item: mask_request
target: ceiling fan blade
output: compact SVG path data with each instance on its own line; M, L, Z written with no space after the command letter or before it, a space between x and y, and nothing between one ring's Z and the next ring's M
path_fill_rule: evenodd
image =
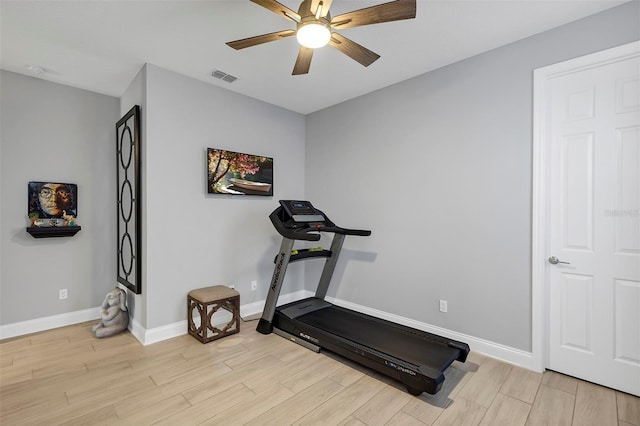
M309 71L311 61L313 54L314 49L301 46L294 67L292 74L293 75L307 74Z
M415 18L416 14L416 0L397 0L394 1L350 12L333 17L331 21L331 26L338 29L348 28L372 24Z
M312 0L311 5L311 11L315 16L320 5L320 3L322 3L321 14L320 12L320 17L326 17L330 9L333 0Z
M279 40L286 37L292 36L296 34L296 30L284 30L276 32L242 39L229 42L225 43L229 46L237 50L243 49L249 47L273 41Z
M295 22L300 22L301 17L298 13L283 5L275 0L249 0L254 3L259 5L275 13Z
M368 66L381 57L379 55L343 36L334 32L331 37L329 44L330 45L366 67Z

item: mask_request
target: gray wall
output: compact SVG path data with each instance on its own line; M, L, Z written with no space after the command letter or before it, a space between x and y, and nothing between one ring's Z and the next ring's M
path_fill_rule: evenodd
M371 238L347 238L344 255L329 292L330 296L519 349L531 351L531 226L533 69L640 39L638 2L633 2L426 74L307 116L307 197L340 225L373 229ZM307 270L308 289L312 290L317 282L317 268L309 266ZM449 313L439 313L438 299L449 300Z
M305 116L150 65L146 65L146 136L144 144L146 211L144 215L146 250L145 257L146 327L150 329L186 320L186 294L193 289L218 284L234 285L241 294L242 305L264 299L273 268L273 258L281 241L267 217L281 198L300 198L304 196ZM274 197L211 195L206 194L206 151L209 147L274 157ZM303 269L292 268L282 293L303 289ZM258 280L258 291L251 292L250 285L253 280Z
M1 248L0 324L5 324L97 307L115 283L115 223L113 206L115 202L114 125L119 116L119 99L0 70L1 168ZM75 237L35 239L24 230L28 224L27 211L27 185L29 181L54 181L78 184L78 222L83 228ZM68 288L68 300L58 300L58 291L62 288Z
M1 280L2 325L100 306L106 292L115 285L115 123L134 103L141 106L143 168L143 295L129 298L129 306L136 321L147 330L186 320L186 294L190 289L217 284L235 285L245 304L264 299L272 271L272 260L280 242L268 219L279 198L304 198L305 116L149 65L141 71L120 100L8 72L2 71L2 150L1 234L2 238ZM206 147L220 148L274 157L274 197L238 197L206 195ZM34 239L24 231L27 224L27 184L28 180L50 180L77 183L79 188L78 220L84 229L73 238ZM303 289L303 268L293 268L282 291L289 292ZM58 288L69 288L69 300L58 301ZM250 286L252 280L258 280L258 290L252 293Z

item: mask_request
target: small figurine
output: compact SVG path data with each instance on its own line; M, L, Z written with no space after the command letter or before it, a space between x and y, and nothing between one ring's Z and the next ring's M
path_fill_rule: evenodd
M66 210L63 210L62 218L65 220L64 226L75 226L76 224L76 218L72 215L67 215Z
M101 313L102 317L101 321L92 328L98 338L113 336L127 329L129 317L126 305L126 292L117 287L109 292L108 292L102 305L102 309Z
M29 212L29 217L31 224L31 226L38 226L38 224L39 214L36 212L31 212L30 214Z

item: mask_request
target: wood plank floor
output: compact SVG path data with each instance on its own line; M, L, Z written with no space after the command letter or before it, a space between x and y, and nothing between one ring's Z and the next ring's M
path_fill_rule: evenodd
M640 426L640 398L552 372L537 374L472 352L466 364L456 363L446 372L445 386L437 395L410 396L401 385L361 367L325 354L314 353L275 335L264 336L254 331L256 322L243 323L241 333L204 345L187 335L143 347L127 332L107 339L96 339L91 331L92 323L79 324L0 342L0 425L195 425L199 424L260 425L557 425Z

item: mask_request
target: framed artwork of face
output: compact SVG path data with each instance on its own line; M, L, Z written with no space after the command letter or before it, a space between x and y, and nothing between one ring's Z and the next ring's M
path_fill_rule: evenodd
M77 185L68 183L40 182L34 181L28 183L28 210L29 216L35 213L40 218L62 218L64 215L77 217Z

